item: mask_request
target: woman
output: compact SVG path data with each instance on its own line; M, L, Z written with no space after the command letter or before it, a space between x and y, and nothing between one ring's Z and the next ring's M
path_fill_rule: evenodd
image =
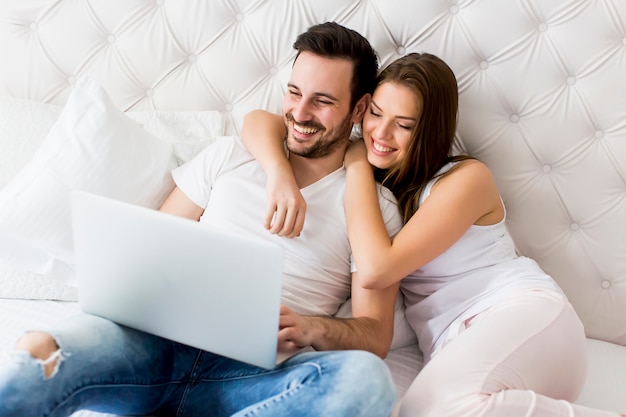
M425 365L402 399L400 416L620 416L615 413L587 408L572 403L579 395L585 381L587 361L584 330L575 312L558 285L529 258L516 255L513 243L505 227L506 212L492 174L482 162L466 156L451 156L456 126L458 91L454 72L440 59L430 54L410 54L395 61L380 73L377 87L362 123L363 140L351 145L345 157L347 180L345 201L349 236L361 284L367 288L383 288L399 281L405 297L407 319L417 334ZM286 167L280 140L285 128L281 119L266 113L253 112L247 117L242 136L246 144L267 169L269 200L266 225L271 231L286 236L296 236L301 228L305 207ZM391 240L381 218L375 191L375 178L392 190L398 201L406 226ZM268 134L259 140L259 130Z

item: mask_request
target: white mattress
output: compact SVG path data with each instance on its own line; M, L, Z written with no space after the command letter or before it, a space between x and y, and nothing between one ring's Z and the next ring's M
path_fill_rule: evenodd
M0 353L12 348L15 342L25 331L42 329L62 319L81 312L77 303L70 301L4 299L0 298ZM414 345L403 348L397 349L390 353L386 360L391 370L398 387L398 394L402 396L421 367L421 355ZM72 415L76 417L113 417L113 415L82 411Z

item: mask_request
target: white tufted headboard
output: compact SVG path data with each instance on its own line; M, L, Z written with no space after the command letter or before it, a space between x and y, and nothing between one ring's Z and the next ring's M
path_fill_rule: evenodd
M626 1L617 0L188 0L2 0L0 4L0 95L63 104L77 78L86 73L101 83L123 110L221 110L226 116L228 133L238 133L245 112L260 107L279 112L294 53L291 46L297 34L313 24L333 19L366 35L378 52L383 66L409 51L426 51L439 55L449 63L458 77L460 92L458 148L484 161L494 172L507 208L509 228L520 252L533 258L562 285L581 317L589 337L626 345Z

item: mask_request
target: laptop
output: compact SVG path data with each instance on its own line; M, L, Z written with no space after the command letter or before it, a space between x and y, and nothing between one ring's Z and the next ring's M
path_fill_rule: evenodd
M84 312L103 317L124 325L237 360L268 369L276 367L277 343L283 262L282 249L276 243L215 230L198 222L85 192L75 191L72 195L73 232L80 307Z

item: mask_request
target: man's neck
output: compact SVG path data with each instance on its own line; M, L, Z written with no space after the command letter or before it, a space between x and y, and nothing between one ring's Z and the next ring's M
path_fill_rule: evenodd
M318 181L341 167L343 163L345 152L345 148L341 148L330 155L320 158L308 158L293 154L290 154L289 159L298 186L302 189Z

